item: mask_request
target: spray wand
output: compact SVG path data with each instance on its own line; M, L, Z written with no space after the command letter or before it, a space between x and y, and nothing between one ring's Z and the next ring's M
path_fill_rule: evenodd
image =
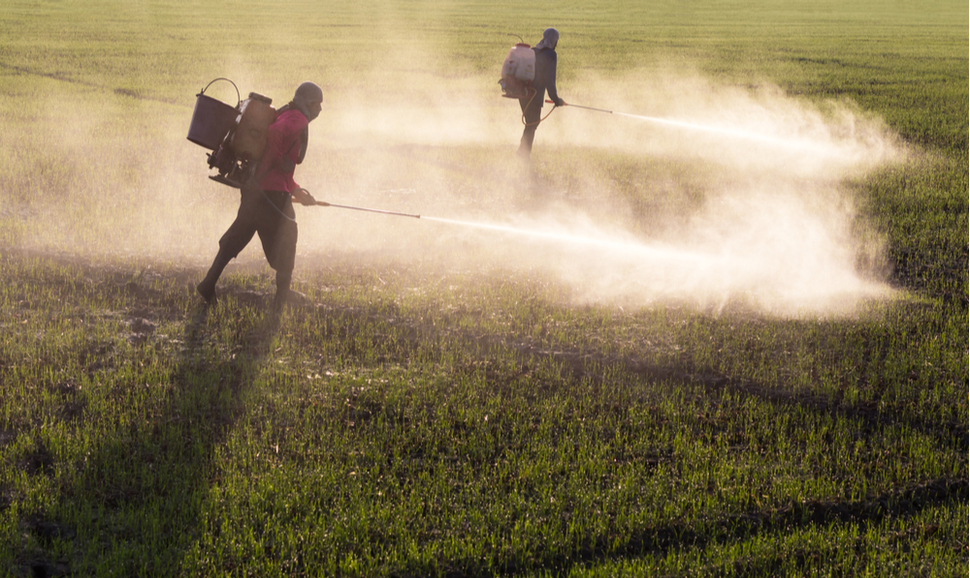
M584 109L607 113L610 114L614 114L614 111L603 109L586 106L571 104L564 102L563 106L569 106ZM545 101L546 103L555 104L553 100L547 99ZM617 114L622 114L621 112Z
M331 203L324 201L316 201L316 205L319 206L332 207L377 213L389 215L416 218L420 218L420 215L376 209L343 205Z

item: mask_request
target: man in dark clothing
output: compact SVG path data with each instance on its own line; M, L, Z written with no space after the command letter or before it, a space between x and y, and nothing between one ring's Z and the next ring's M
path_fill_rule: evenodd
M536 93L529 98L520 99L520 106L522 110L525 126L518 151L519 155L526 159L530 157L536 129L541 119L541 112L547 91L555 106L564 106L564 101L557 95L556 84L556 77L557 55L555 51L559 38L559 32L553 28L547 28L544 32L542 40L533 48L536 57L535 64L535 74L533 85Z
M316 205L316 200L293 180L295 165L302 162L306 152L309 122L318 116L322 108L323 93L321 88L312 82L305 82L298 87L292 101L281 108L275 121L268 129L266 149L257 166L254 176L241 186L241 203L235 220L219 241L220 249L205 278L197 287L199 294L210 304L216 301L215 286L225 266L243 250L254 234L258 234L268 263L276 272L276 291L274 306L282 306L291 296L290 286L294 265L298 232L292 200L307 205Z

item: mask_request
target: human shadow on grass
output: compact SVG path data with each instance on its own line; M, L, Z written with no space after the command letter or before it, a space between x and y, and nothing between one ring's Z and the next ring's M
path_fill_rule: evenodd
M62 478L60 501L61 519L30 519L25 526L38 547L23 554L12 570L16 576L100 575L109 569L113 575L140 576L177 575L182 559L198 538L202 509L213 484L215 451L226 441L239 417L245 413L244 394L258 376L280 325L279 313L271 311L255 316L252 325L231 343L222 343L210 324L211 311L201 304L185 323L178 363L165 383L154 384L168 389L159 405L145 408L145 419L113 424L114 432L94 451L73 466L74 471ZM130 388L149 387L153 384L129 383ZM118 403L125 403L126 392L118 392ZM73 552L70 556L52 554L66 550ZM84 419L97 418L90 410ZM130 415L131 407L120 414Z
M65 484L63 500L87 512L84 521L73 528L40 519L32 528L39 538L73 542L85 560L104 560L119 564L122 575L157 575L174 573L202 530L203 509L214 484L214 452L223 445L246 408L240 400L262 370L280 320L268 314L253 324L240 336L223 345L207 332L209 312L201 308L186 326L181 357L171 376L172 387L160 409L142 426L117 427L118 434L78 467L78 474ZM479 558L438 561L457 575L505 575L549 569L566 574L570 568L648 555L663 555L688 548L702 549L710 545L811 526L850 525L862 530L883 520L911 516L937 504L967 502L966 480L942 478L849 501L838 500L776 505L702 522L664 524L631 529L621 541L591 536L571 552L540 548L528 561L510 553L491 559L487 568ZM641 361L591 357L591 352L559 352L558 357L567 384L577 379L592 381L608 377L595 375L595 368L624 363L624 370L650 381L705 387L713 397L727 388L781 405L797 405L816 412L843 412L881 430L890 417L860 408L840 407L822 398L786 394L765 386L704 373L704 369L645 364ZM472 357L486 360L494 346L504 344L531 365L551 354L527 347L521 339L503 334L488 336L469 334L452 338L468 340L468 352L478 346L483 354ZM351 318L344 327L353 333L367 326L366 321L387 314L377 306L336 311L331 308L303 311L307 316L341 314ZM393 354L408 357L436 330L415 321L413 329L402 334ZM59 561L36 564L32 575L54 575L98 570L85 567L71 567ZM234 357L215 355L206 349L214 343L237 349ZM930 423L905 423L929 432ZM412 569L402 566L397 574L409 576ZM345 342L354 342L353 335L343 335Z

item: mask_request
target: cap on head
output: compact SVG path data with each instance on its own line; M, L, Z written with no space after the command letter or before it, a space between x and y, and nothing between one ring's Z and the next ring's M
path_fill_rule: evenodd
M536 48L555 48L559 39L559 32L554 28L549 27L544 31L542 40L536 45Z
M320 102L323 100L323 91L317 84L307 81L309 82L303 82L296 90L293 100L297 102L305 103Z

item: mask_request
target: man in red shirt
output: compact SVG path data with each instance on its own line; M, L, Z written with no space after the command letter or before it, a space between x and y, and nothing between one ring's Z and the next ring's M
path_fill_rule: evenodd
M254 234L258 234L268 262L276 272L276 291L274 306L281 307L292 295L290 287L294 265L298 230L292 203L293 199L305 205L315 205L316 201L308 191L297 184L293 177L295 166L304 160L308 139L308 124L320 114L322 108L323 92L319 86L311 82L305 82L297 88L292 101L279 110L277 118L267 131L267 145L252 178L242 185L240 206L235 220L219 241L220 249L205 278L196 288L208 304L216 301L215 286L225 266L245 248Z

